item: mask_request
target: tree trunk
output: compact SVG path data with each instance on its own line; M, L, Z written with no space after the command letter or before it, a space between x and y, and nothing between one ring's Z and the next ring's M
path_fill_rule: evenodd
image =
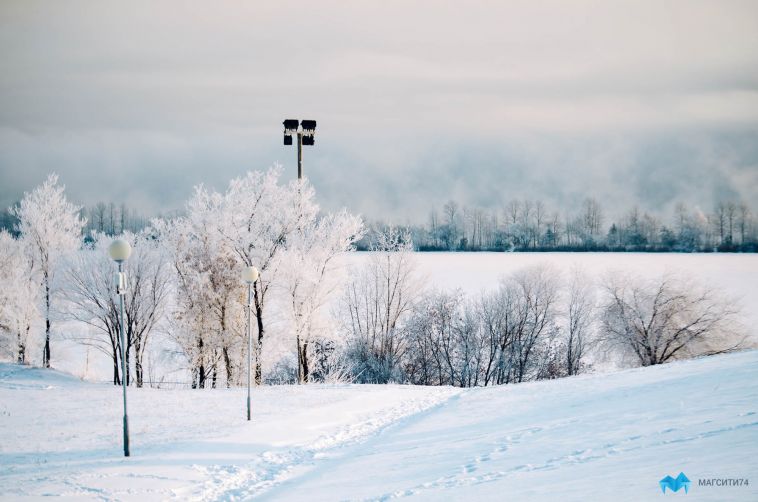
M254 301L256 312L256 317L258 330L258 334L256 352L255 379L256 385L261 385L262 377L261 362L262 350L262 346L264 334L264 327L262 317L262 305L258 290L258 285L259 281L253 282Z
M297 380L299 384L303 382L302 373L301 348L301 344L299 335L296 335L296 342L297 364Z
M18 358L17 360L18 364L25 364L25 357L26 347L22 340L21 333L22 332L18 332ZM28 337L29 326L27 326L26 331Z
M308 382L309 378L309 368L307 352L308 342L301 343L301 340L298 334L297 339L298 369L298 383L303 384Z
M199 365L198 387L202 389L203 388L205 388L206 373L204 364L201 359L200 367Z
M118 362L119 360L119 344L116 338L110 329L109 330L110 339L111 345L111 354L113 365L113 385L120 385L119 368Z
M574 368L573 359L574 357L572 348L573 346L573 336L569 336L567 351L566 356L567 357L566 361L567 365L566 364L568 376L572 376L574 373Z
M126 357L126 373L125 377L126 381L126 385L129 386L131 382L131 378L130 357L130 350L128 340L127 342L127 346L125 351Z
M49 280L46 272L44 278L45 282L46 296L46 335L45 344L43 352L43 366L46 368L50 368L50 332L51 328L50 315L50 293Z
M119 372L118 358L115 352L114 352L112 360L113 360L113 384L116 385L120 385L121 383L120 379Z
M135 352L135 370L136 386L139 388L143 387L143 368L140 356L139 358Z
M229 353L228 347L223 347L222 351L224 360L226 375L226 384L227 388L231 387L231 384L233 380L233 371L232 364Z
M197 343L198 352L200 353L200 365L198 368L197 386L202 389L206 388L205 387L205 365L203 359L203 337L199 337Z
M136 386L139 388L143 387L143 377L142 352L142 348L141 343L138 343L139 338L135 337L135 347L134 351L135 367L135 378Z
M309 380L309 365L307 351L308 347L308 343L307 341L303 343L302 352L303 377L303 383L307 383Z

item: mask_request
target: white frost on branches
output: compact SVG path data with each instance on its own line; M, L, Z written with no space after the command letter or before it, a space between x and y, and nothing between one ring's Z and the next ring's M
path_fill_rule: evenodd
M87 331L73 335L74 339L86 345L91 346L108 356L112 363L114 384L121 383L121 360L126 356L127 368L127 383L134 381L139 388L143 385L145 356L149 341L152 335L157 332L164 319L171 293L170 265L164 251L148 230L138 234L126 233L119 237L131 243L132 255L122 265L127 277L127 288L125 297L126 355L121 344L121 332L119 302L114 285L114 277L117 267L108 254L108 249L114 238L103 234L95 234L93 243L66 261L62 277L66 285L61 296L66 300L61 302L60 311L67 318L88 327Z
M43 361L45 368L50 366L50 348L51 314L57 290L55 279L60 259L68 253L77 249L80 245L82 229L87 221L78 216L81 208L69 202L64 194L65 186L58 184L58 175L50 174L44 183L31 192L25 193L20 205L11 209L11 213L19 219L18 228L27 257L38 274L33 275L40 278L43 290L41 310L44 314L46 322Z
M309 363L309 344L315 337L330 338L329 331L333 327L323 315L323 308L342 284L344 278L340 267L336 260L339 255L352 249L353 243L363 235L363 224L361 218L343 211L305 222L290 238L284 256L286 266L282 282L286 290L289 318L295 334L298 365L298 380L302 383L307 382L312 369Z
M223 377L228 385L240 383L247 356L245 313L247 308L246 287L239 276L243 267L251 264L259 269L260 277L253 285L253 300L255 381L261 384L263 377L264 344L273 320L280 326L275 339L282 342L289 327L302 343L297 352L307 364L308 352L307 344L312 334L320 332L318 312L339 284L335 256L349 249L362 232L362 220L343 211L335 214L320 215L313 188L305 181L281 182L282 167L276 166L265 172L251 172L232 181L225 193L218 193L199 186L187 206L185 215L170 221L154 222L160 239L170 251L177 278L177 307L173 320L172 333L187 358L195 385L203 388L209 378L211 387ZM284 316L273 316L269 307L274 304L289 305Z
M0 298L0 352L4 355L12 358L20 364L26 363L26 356L28 352L32 330L38 327L41 319L38 307L41 299L41 290L39 281L31 262L25 253L22 243L5 231L0 231Z

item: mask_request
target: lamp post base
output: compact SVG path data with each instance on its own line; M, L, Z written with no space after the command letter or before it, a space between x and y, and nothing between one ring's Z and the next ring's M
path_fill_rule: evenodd
M129 443L128 422L128 418L126 413L123 418L123 429L124 451L124 456L129 458L130 454Z

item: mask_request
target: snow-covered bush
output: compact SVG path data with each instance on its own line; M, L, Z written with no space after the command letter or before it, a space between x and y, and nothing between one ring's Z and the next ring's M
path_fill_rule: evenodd
M369 383L400 382L425 385L481 386L511 383L576 374L586 368L585 358L594 309L590 286L583 275L574 273L566 285L561 281L561 274L549 266L537 266L518 270L502 279L496 290L482 293L478 299L468 298L459 290L422 292L410 278L401 284L394 284L403 273L382 274L379 265L389 266L397 256L390 253L377 252L370 263L356 277L343 300L342 308L349 313L345 327L349 335L346 355L356 381ZM407 306L407 313L396 318L391 330L383 330L387 301L400 291L403 297L414 299Z
M737 321L739 310L734 302L721 297L716 291L705 288L685 278L667 274L653 280L634 278L622 273L609 274L605 281L601 323L602 337L605 346L631 361L643 366L655 365L674 360L733 351L742 347L744 339Z
M404 327L405 322L412 312L414 302L420 291L412 254L412 243L408 234L395 228L376 233L372 254L367 265L353 273L353 278L347 286L340 303L339 312L342 329L348 339L347 349L356 382L384 383L397 380L402 376L400 365L406 346Z

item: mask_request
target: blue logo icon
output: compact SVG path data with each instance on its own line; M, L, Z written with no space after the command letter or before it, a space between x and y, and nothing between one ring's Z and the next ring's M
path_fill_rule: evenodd
M676 493L679 489L684 488L686 494L688 493L690 485L690 481L683 472L680 472L678 476L675 479L668 475L658 482L664 494L666 493L666 488Z

